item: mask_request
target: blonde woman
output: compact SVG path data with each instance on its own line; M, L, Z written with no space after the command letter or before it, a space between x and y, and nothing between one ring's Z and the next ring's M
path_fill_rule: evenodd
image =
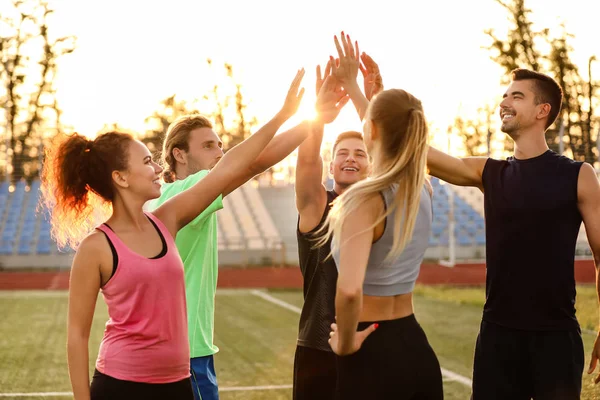
M356 84L359 59L348 35L342 39L343 50L336 39L340 60L332 72L342 83L359 111L365 111L364 140L373 159L373 172L371 178L355 184L337 198L328 216L324 241L332 237L332 253L339 271L336 296L336 323L332 324L330 345L338 357L338 395L340 399L443 399L442 377L439 362L413 312L412 293L428 243L432 219L432 192L425 176L428 130L421 102L406 91L394 89L381 92L369 104Z

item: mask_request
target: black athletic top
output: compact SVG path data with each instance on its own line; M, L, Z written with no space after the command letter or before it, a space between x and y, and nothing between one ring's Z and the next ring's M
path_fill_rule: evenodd
M487 251L486 301L483 313L484 320L511 328L529 330L562 330L578 328L574 305L576 294L574 274L574 261L576 242L582 220L577 203L577 186L579 171L582 164L548 150L541 155L531 159L521 160L511 157L504 161L489 159L483 172Z
M297 226L297 235L300 267L303 279L304 302L300 318L299 328L298 345L326 351L332 351L328 342L331 329L330 325L335 321L335 297L338 273L333 257L329 257L331 240L321 247L314 250L314 233L320 229L325 221L331 207L331 203L338 195L333 191L327 191L327 204L320 222L311 232L301 233Z
M148 218L148 219L152 224L156 230L160 237L162 245L162 249L160 253L155 256L149 259L158 259L166 255L168 249L166 241L162 233L156 224L152 219ZM113 258L113 266L111 275L109 280L113 277L116 272L118 265L118 255L113 243L105 232L101 231L100 232L104 233L110 247ZM114 232L114 230L105 222L104 225Z

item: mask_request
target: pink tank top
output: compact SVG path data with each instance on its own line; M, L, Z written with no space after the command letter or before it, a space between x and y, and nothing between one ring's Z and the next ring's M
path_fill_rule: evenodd
M118 259L116 272L101 290L108 308L109 319L106 325L95 367L102 373L117 379L145 383L167 383L181 380L190 377L190 357L188 337L184 274L183 265L172 236L160 220L148 212L146 215L153 221L160 231L166 243L167 251L162 257L151 259L139 255L128 249L115 233L107 226L103 224L97 228L106 234L114 246Z

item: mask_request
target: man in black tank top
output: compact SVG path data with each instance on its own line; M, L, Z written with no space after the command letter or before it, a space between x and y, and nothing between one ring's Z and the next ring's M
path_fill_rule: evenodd
M296 204L299 215L297 233L300 267L304 281L304 302L301 313L297 346L294 363L293 396L294 400L329 400L334 399L337 379L336 358L328 342L331 323L335 322L335 295L337 280L337 270L332 257L328 257L330 250L330 243L315 250L315 234L322 226L329 212L332 201L352 184L367 177L369 170L369 162L362 136L359 132L345 132L339 135L333 148L330 170L334 180L334 189L328 192L322 183L323 163L320 153L323 132L323 124L333 122L334 118L315 122L313 128L313 134L300 145L296 169ZM334 90L331 85L336 86L333 77L327 77L323 84L324 90ZM322 80L318 70L317 75L317 92L319 92Z
M458 159L432 149L428 153L428 166L432 175L456 185L479 187L484 193L486 228L486 300L474 358L472 399L552 399L561 400L580 399L584 356L582 339L574 308L576 292L574 273L575 246L582 220L598 267L600 254L600 185L592 166L557 154L548 149L544 133L558 116L562 100L562 90L551 77L531 71L518 69L512 72L512 81L500 105L501 129L515 141L514 156L504 161L478 157ZM591 373L600 355L600 345L597 338L592 354Z

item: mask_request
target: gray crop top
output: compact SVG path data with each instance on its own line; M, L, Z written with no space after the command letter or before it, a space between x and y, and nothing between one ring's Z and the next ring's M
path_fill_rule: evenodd
M419 208L412 237L399 257L384 262L393 244L394 219L396 210L387 217L383 235L372 244L363 287L363 294L374 296L393 296L412 292L420 270L420 266L427 248L431 231L433 213L432 208L432 199L426 184L421 193ZM381 192L387 209L393 201L393 197L399 185L395 184L391 188ZM339 270L339 251L332 254Z

